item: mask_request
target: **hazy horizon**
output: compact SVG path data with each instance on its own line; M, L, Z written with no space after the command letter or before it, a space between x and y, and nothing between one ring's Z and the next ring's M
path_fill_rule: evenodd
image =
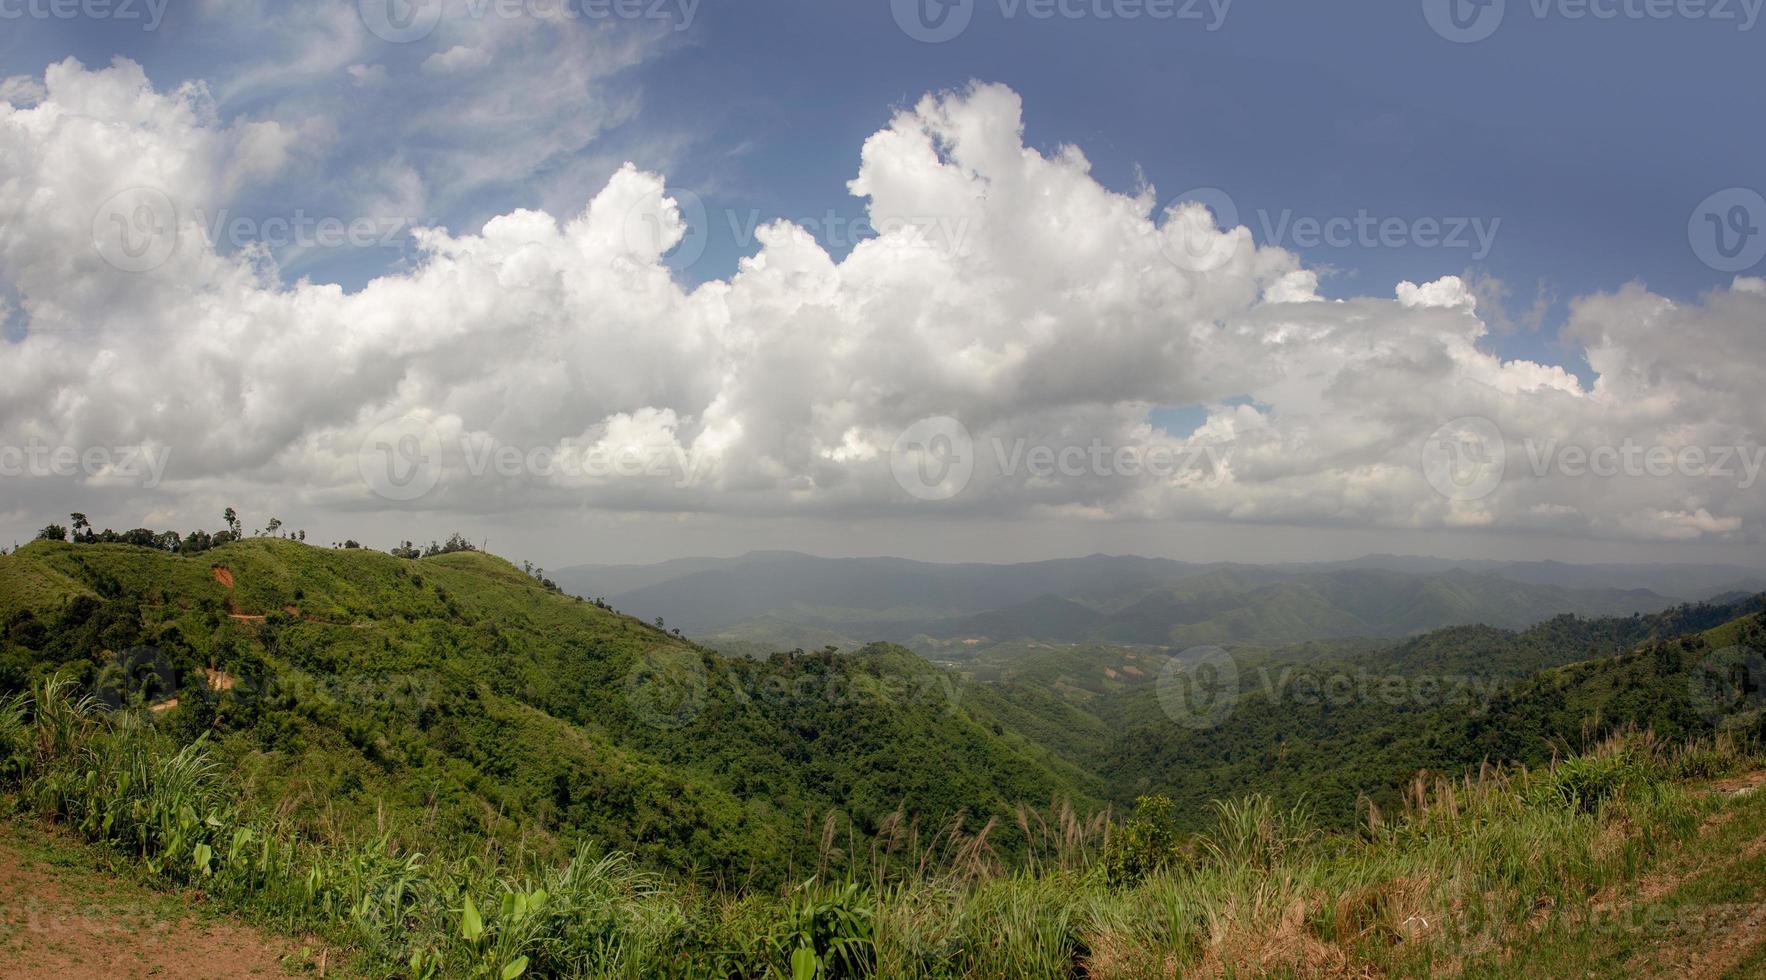
M581 531L579 544L554 530L559 520L543 514L530 526L477 522L463 517L413 521L410 515L324 515L318 520L302 520L299 511L258 514L240 506L248 531L277 516L289 531L307 530L309 543L323 545L350 539L383 551L407 539L423 544L457 532L493 553L549 568L583 565L653 564L688 558L728 558L758 551L791 552L827 558L887 557L939 563L1011 564L1103 554L1208 563L1226 561L1261 564L1349 561L1374 554L1472 561L1559 561L1569 564L1693 564L1766 569L1758 547L1748 544L1650 543L1469 531L1449 531L1372 534L1363 529L1176 524L1077 525L1062 523L999 522L951 528L944 524L906 521L858 528L833 522L797 522L787 534L742 522L612 518ZM140 514L128 521L88 508L93 524L122 530L139 526L219 529L220 519L157 523ZM26 521L0 528L0 540L23 545L41 525ZM37 519L67 524L67 515L44 514Z
M1259 566L1292 565L1337 565L1375 559L1415 560L1460 563L1512 563L1517 564L1550 563L1586 567L1730 567L1740 570L1766 572L1766 564L1716 561L1567 561L1560 558L1524 559L1498 558L1458 558L1441 555L1397 552L1368 552L1346 557L1312 558L1289 560L1242 561L1235 559L1201 559L1130 552L1101 551L1050 555L1045 557L998 561L951 558L921 558L884 552L860 552L837 554L777 548L756 548L737 552L689 554L635 562L592 562L575 565L556 564L556 568L642 567L697 560L724 561L764 555L776 555L835 561L850 560L887 560L939 565L1010 565L1095 558L1165 560L1201 565L1220 564L1239 564Z

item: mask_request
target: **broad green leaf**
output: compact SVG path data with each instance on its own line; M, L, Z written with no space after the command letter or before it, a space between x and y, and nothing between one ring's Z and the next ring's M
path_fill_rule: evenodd
M470 942L476 942L484 930L484 925L481 917L470 896L466 895L461 922L461 937Z

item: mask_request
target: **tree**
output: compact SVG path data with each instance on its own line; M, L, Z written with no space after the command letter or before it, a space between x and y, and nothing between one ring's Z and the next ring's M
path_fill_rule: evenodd
M462 552L471 552L479 550L474 546L458 532L453 532L445 543L437 543L433 540L423 553L424 557Z
M282 525L282 521L278 518L273 517L269 522L265 529L265 533L269 535L273 535L279 530Z
M223 518L229 530L232 534L234 540L238 540L241 536L242 530L242 526L235 509L231 507L227 507L224 511Z
M57 524L50 524L43 528L37 536L37 540L65 541L68 534L67 528Z

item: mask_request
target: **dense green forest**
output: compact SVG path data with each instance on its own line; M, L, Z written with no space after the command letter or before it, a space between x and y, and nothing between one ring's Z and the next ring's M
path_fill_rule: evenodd
M500 559L467 550L411 561L365 550L333 550L255 537L191 556L118 544L34 543L0 559L0 613L7 625L0 685L13 691L57 673L81 689L178 700L162 721L188 740L206 734L212 752L267 800L285 801L313 825L387 823L425 843L484 836L500 845L563 854L589 839L639 855L648 864L728 882L777 882L811 854L831 813L846 834L867 835L899 809L930 822L1007 823L1017 804L1062 799L1093 810L1102 794L1097 781L1005 725L1000 699L900 649L879 646L855 655L781 653L766 660L720 657L658 628L554 591ZM1004 831L995 840L1009 853L1015 844Z
M1240 658L1238 703L1213 727L1174 734L1154 685L1140 685L1097 707L1098 716L1116 733L1095 759L1118 801L1151 792L1170 794L1191 823L1205 818L1207 801L1244 792L1265 792L1290 802L1307 797L1327 824L1344 827L1357 821L1364 799L1389 807L1404 784L1420 771L1452 774L1488 761L1536 765L1570 755L1620 726L1640 723L1676 741L1712 732L1689 689L1692 669L1722 648L1739 644L1766 650L1757 614L1758 598L1679 608L1655 615L1591 620L1563 615L1519 633L1476 626L1439 630L1392 647L1358 655ZM1715 646L1702 632L1737 618L1738 635ZM1729 718L1729 730L1760 735L1757 713Z
M1391 644L1326 643L1234 652L1237 700L1213 727L1176 725L1161 703L1161 677L1181 668L1163 651L1035 645L991 651L989 661L942 669L901 648L877 644L853 654L784 652L762 658L718 655L653 625L547 588L548 583L458 540L419 559L258 536L188 554L100 540L88 528L82 544L38 541L0 559L0 686L12 691L60 674L85 691L179 703L162 720L187 740L200 736L261 795L316 823L389 822L423 842L471 837L559 855L590 839L637 855L651 865L724 881L774 884L812 857L829 825L844 839L867 840L897 812L937 827L955 819L971 831L996 822L993 845L1006 861L1020 853L1017 808L1063 802L1087 814L1153 793L1174 799L1181 824L1207 820L1208 801L1254 790L1287 802L1308 798L1329 825L1351 824L1363 797L1385 803L1419 770L1451 772L1489 760L1538 763L1580 748L1592 723L1642 722L1675 739L1709 731L1687 694L1686 672L1708 649L1695 634L1758 609L1757 599L1676 608L1656 615L1601 619L1560 616L1523 631L1458 626ZM1751 621L1736 642L1761 644Z

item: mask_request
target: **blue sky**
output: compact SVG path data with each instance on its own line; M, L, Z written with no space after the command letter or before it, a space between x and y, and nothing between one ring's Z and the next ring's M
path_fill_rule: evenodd
M740 139L754 148L731 166L743 201L785 215L857 209L844 187L861 139L883 120L881 108L974 78L1006 82L1023 95L1032 145L1079 144L1106 185L1129 190L1141 173L1167 197L1197 186L1227 189L1261 244L1286 209L1297 215L1500 220L1493 249L1478 262L1467 248L1296 247L1309 264L1335 268L1326 295L1387 294L1394 283L1474 270L1507 283L1516 317L1530 309L1542 290L1555 300L1545 325L1561 323L1564 300L1640 278L1658 292L1689 297L1731 278L1701 265L1685 239L1686 216L1710 192L1756 180L1766 149L1758 120L1766 106L1761 67L1766 34L1703 22L1521 20L1476 45L1451 44L1431 32L1418 5L1407 3L1236 3L1216 32L1192 22L1007 19L984 1L963 36L935 46L907 39L882 3L781 3L726 5L704 10L699 46L664 59L645 74L652 107L677 105L690 123L725 127L713 146ZM1501 350L1574 368L1547 333L1502 338ZM724 162L713 160L704 180L720 174Z
M1328 295L1388 294L1392 284L1476 269L1506 282L1521 314L1543 289L1558 301L1547 324L1561 322L1563 300L1639 278L1659 292L1687 297L1730 280L1699 263L1684 236L1689 211L1712 191L1757 180L1766 147L1758 120L1766 106L1764 33L1702 22L1514 20L1481 44L1453 45L1432 33L1417 3L1245 2L1233 4L1218 31L1190 22L1007 19L985 1L965 34L941 45L918 44L899 31L883 3L781 3L728 5L705 10L701 47L658 62L645 81L655 104L702 106L708 92L727 133L755 146L735 167L761 204L785 214L854 207L842 182L856 168L856 145L882 120L881 107L975 78L1005 82L1023 94L1032 145L1079 144L1106 185L1128 190L1142 172L1165 197L1202 185L1226 189L1246 214L1349 215L1501 219L1495 246L1481 263L1464 248L1298 248L1308 263L1339 270L1323 287ZM1562 363L1565 354L1544 335L1503 338L1505 351ZM1249 225L1262 243L1269 237L1261 220Z

